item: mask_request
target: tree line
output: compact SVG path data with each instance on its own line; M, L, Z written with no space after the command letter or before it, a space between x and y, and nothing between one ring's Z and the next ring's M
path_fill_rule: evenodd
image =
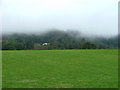
M43 50L60 49L114 49L118 48L118 36L117 36L110 38L103 38L101 37L95 38L92 40L88 39L90 38L82 37L82 35L81 34L73 31L58 31L54 30L56 31L50 31L43 34L7 34L2 36L2 50Z

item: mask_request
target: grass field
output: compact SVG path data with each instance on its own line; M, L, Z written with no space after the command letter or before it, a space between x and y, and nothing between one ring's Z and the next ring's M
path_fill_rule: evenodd
M3 88L117 88L118 86L118 51L116 50L38 50L32 51L34 50L19 51L15 50L17 51L3 51L3 62L2 60L3 68Z
M0 90L2 89L2 51L0 51Z

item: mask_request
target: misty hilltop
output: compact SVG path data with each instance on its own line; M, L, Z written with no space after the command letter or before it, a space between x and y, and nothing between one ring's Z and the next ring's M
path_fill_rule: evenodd
M24 50L33 49L37 50L46 49L113 49L118 48L118 36L114 36L109 38L99 37L95 37L95 36L91 38L89 37L91 36L85 36L81 33L76 31L67 30L69 31L53 30L51 31L50 31L40 34L26 34L22 33L20 34L21 33L9 34L4 34L2 38L3 39L2 44L3 42L3 48L1 49L6 50Z

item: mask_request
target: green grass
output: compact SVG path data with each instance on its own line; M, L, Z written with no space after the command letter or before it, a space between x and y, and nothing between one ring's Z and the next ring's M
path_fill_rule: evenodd
M0 51L0 90L2 89L2 51Z
M3 67L3 88L117 88L118 86L118 51L116 50L34 50L36 51L31 50L27 50L25 51L3 51L3 63L2 61Z

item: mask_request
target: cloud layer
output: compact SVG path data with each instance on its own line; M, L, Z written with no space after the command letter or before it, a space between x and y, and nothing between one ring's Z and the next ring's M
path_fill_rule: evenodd
M89 33L99 35L105 35L103 36L110 35L114 35L118 33L117 30L118 32L118 0L4 0L3 2L2 0L3 14L3 33L18 32L42 32L48 29L56 28L59 29L65 30L70 29L77 30L81 31L85 33Z

